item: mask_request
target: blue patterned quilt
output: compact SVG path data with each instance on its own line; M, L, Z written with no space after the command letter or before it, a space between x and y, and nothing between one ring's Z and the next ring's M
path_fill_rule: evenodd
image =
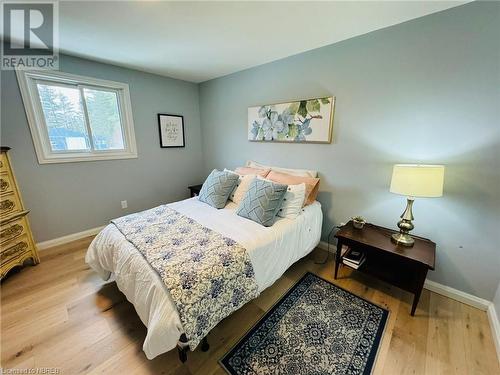
M168 289L177 308L191 350L194 350L203 337L223 319L259 294L252 264L245 249L233 240L218 233L164 205L149 210L125 216L111 221L135 247L158 274Z

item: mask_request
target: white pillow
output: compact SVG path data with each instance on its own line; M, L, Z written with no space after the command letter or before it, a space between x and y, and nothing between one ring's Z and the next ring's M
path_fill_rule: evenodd
M253 175L249 174L251 175L239 175L239 180L233 190L230 194L229 199L230 200L238 204L243 198L249 187L252 180L257 177L257 175ZM234 174L238 174L236 172L226 169L223 170Z
M286 218L294 219L301 213L305 198L306 198L306 187L305 182L297 185L289 185L284 197L282 205L278 212L278 216Z
M270 169L275 171L297 176L306 177L311 177L316 178L318 174L317 171L311 170L295 169L291 169L271 166L267 166L256 162L254 161L247 161L246 166L249 167L263 169Z
M237 187L232 193L233 196L231 200L236 203L239 204L245 195L249 188L251 183L257 176L258 175L242 175L244 176L240 176L239 183Z

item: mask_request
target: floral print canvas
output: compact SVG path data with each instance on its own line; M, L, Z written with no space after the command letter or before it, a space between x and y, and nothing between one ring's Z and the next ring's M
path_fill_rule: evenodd
M248 140L253 141L294 142L330 143L332 134L333 118L335 99L334 97L324 97L284 103L257 106L248 108Z

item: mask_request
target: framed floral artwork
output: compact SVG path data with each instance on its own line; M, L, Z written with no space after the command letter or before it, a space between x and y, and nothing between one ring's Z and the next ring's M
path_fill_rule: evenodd
M332 139L332 132L335 101L335 97L323 97L289 102L265 105L261 105L248 108L248 139L251 141L274 142L324 143L331 143Z
M172 148L183 147L185 146L184 127L183 116L179 115L162 114L158 114L158 121L160 140L160 144L161 148Z

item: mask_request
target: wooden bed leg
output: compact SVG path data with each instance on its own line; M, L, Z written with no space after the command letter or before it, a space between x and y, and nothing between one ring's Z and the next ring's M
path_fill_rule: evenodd
M208 351L210 347L208 341L206 337L205 336L202 340L201 345L201 350L202 352L206 352Z
M177 347L178 351L179 359L184 364L187 360L187 353L189 349L189 346L185 345L179 345L178 343ZM210 347L208 341L206 337L204 337L201 342L201 346L200 348L202 352L206 352L208 351ZM179 342L183 344L187 344L187 338L184 333L179 337Z
M179 360L183 363L185 363L187 360L187 356L186 349L183 349L179 347L177 348L178 350Z
M178 351L179 359L182 363L185 363L187 360L187 351L189 347L186 345L187 346L182 346L178 345L177 347ZM183 333L179 339L179 341L182 343L187 343L187 337Z

